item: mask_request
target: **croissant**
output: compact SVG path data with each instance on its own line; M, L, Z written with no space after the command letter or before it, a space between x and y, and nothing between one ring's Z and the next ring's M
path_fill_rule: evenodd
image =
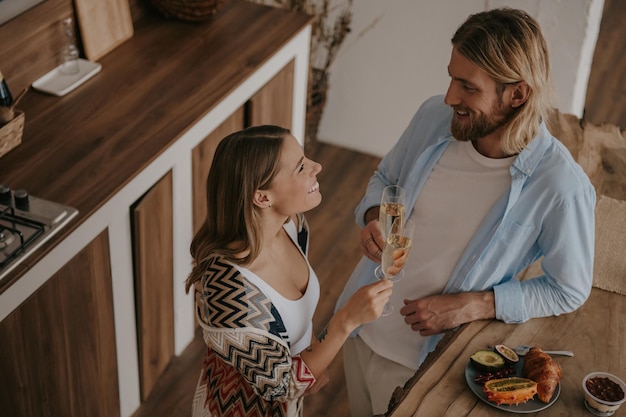
M554 360L540 348L535 346L531 348L529 352L525 355L522 373L524 377L537 382L537 396L540 401L547 404L553 396L559 382L562 376L562 369L559 363Z

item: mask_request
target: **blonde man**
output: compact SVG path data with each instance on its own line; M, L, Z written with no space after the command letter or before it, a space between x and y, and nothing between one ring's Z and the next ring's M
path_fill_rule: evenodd
M582 306L591 291L593 265L595 190L565 147L549 133L545 123L550 107L549 56L538 22L521 10L503 8L471 15L454 33L448 71L451 80L447 94L427 99L391 151L384 157L370 181L365 196L355 210L357 224L362 225L361 240L364 256L357 266L338 301L340 307L355 290L375 280L373 272L384 244L377 218L382 189L396 183L406 188L406 215L418 223L404 278L395 284L391 301L396 307L393 314L359 327L344 347L345 368L352 415L358 417L384 413L394 388L405 383L436 345L444 331L478 319L497 319L509 323L521 323L531 318L568 313ZM522 270L541 257L542 274L522 283L516 278Z

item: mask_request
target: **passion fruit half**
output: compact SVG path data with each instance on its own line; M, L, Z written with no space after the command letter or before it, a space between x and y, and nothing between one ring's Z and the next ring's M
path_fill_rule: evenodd
M519 362L519 355L511 348L503 344L498 344L494 346L494 351L500 354L505 360L509 364L515 364Z

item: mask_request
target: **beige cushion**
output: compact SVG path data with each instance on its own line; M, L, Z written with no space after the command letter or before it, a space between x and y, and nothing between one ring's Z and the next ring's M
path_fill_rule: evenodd
M594 287L626 295L626 202L599 195L596 207L596 225L594 271Z

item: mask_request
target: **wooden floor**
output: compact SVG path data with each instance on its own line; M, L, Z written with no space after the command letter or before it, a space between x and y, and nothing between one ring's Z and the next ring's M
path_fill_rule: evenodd
M360 257L358 242L359 228L354 224L353 209L360 199L379 158L320 143L308 156L322 164L324 168L319 177L323 201L319 207L307 214L312 231L310 260L320 280L321 286L321 300L314 318L315 332L321 330L330 317L337 297L350 273ZM622 23L626 15L626 2L622 0L605 0L605 9L589 82L584 119L593 124L611 123L626 130L626 34L626 26ZM150 397L133 417L185 417L190 415L190 406L202 358L204 345L199 335L181 356L174 358ZM305 417L349 417L341 354L330 367L331 383L314 396L305 398Z

